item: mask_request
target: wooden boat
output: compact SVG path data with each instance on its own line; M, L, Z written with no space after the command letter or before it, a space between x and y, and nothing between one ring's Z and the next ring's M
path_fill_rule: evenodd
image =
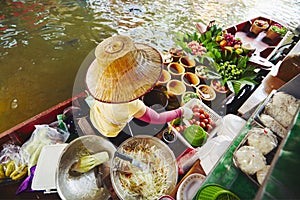
M67 100L62 102L51 108L29 119L6 131L0 134L0 140L1 150L4 144L8 143L12 143L20 146L26 142L30 137L35 128L34 126L40 124L49 124L57 120L57 115L62 114L64 110L74 105L79 106L85 106L84 98L86 97L86 93L83 92ZM15 194L21 182L18 181L0 185L1 198L10 199L59 199L58 193L52 194L48 194L46 195L42 192L37 191L35 192L24 192L16 196ZM232 27L228 28L228 32L233 33L242 32L246 33L250 30L249 25L256 19L252 19L252 20L244 22ZM195 172L205 174L199 162L196 162L190 170L186 173L184 177L182 175L179 180L181 180L178 184L176 189L182 181L188 175ZM278 49L278 46L274 47L274 44L268 45L271 47L266 49L267 51L262 52L261 57L269 59L273 55L274 51ZM88 127L87 134L95 134L94 130ZM240 105L238 107L243 103L251 93L246 95L246 99L245 98L240 102L235 102ZM189 149L183 145L183 148L179 150L183 153ZM281 39L276 40L276 45L279 45L284 38L279 38ZM127 135L121 135L121 141L125 138L130 137ZM161 139L161 132L159 132L154 134ZM111 141L116 144L120 143L120 138L119 141L113 140ZM176 196L176 190L174 191L172 192L172 196ZM270 71L266 71L267 74ZM85 119L84 117L81 119Z
M67 108L71 106L73 102L75 102L80 98L84 96L84 93L80 93L80 94L74 97L64 101L45 111L27 120L4 132L0 134L0 139L1 149L2 151L3 144L10 143L20 146L26 142L30 137L35 128L34 126L40 124L49 124L57 120L56 117L60 114ZM0 185L1 197L4 197L6 199L17 199L15 198L23 199L35 199L39 198L46 199L59 199L59 195L55 194L44 195L43 192L32 192L34 193L26 192L22 193L17 196L15 194L20 184L20 180L15 182L11 182L4 184Z

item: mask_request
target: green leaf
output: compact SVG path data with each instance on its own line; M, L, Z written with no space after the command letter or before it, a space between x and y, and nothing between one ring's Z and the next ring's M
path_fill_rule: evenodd
M194 41L197 41L198 40L198 36L197 32L194 32L193 37L192 37Z
M249 77L246 77L242 78L236 81L239 82L242 84L252 85L256 85L257 83L255 80Z
M209 51L208 52L207 51L205 55L214 59L215 59L215 56L213 52Z
M241 69L248 67L247 66L247 62L249 61L249 57L247 56L240 56L237 60L237 67Z
M241 83L238 81L227 81L227 85L230 91L231 91L235 94L238 94L241 88L242 83Z
M200 43L203 43L204 42L206 38L205 34L201 34L200 39L199 37Z
M212 38L212 32L210 31L208 31L205 33L206 39L210 41Z

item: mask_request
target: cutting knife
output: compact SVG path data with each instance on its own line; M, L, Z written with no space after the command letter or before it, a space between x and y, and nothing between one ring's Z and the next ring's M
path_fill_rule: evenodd
M124 154L117 151L115 152L115 156L120 158L120 159L128 161L133 165L139 168L144 171L146 171L148 169L148 165L146 164L141 161L135 159L130 156Z

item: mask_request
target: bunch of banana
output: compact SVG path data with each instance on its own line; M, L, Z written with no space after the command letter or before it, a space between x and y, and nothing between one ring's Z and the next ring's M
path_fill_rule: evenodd
M22 178L26 176L28 171L28 169L27 165L20 165L16 167L15 161L13 160L12 160L5 164L0 164L0 182L1 182L6 178L11 178L13 180L17 180Z

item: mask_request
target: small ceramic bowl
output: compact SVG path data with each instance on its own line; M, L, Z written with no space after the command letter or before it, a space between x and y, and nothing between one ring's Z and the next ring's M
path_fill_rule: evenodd
M170 82L171 76L171 75L168 71L164 69L163 71L162 69L162 73L161 76L158 81L157 84L159 84L163 85L167 83L169 80Z
M196 63L195 59L191 58L188 56L181 56L179 60L179 63L185 67L186 68L191 68L195 67Z
M182 65L178 63L172 62L173 63L169 63L169 65L167 67L168 70L171 75L175 76L179 76L185 73L185 69Z
M195 73L199 78L204 80L208 78L207 72L205 70L207 67L203 65L199 65L195 67Z
M197 87L197 91L196 89L197 93L201 98L202 99L206 101L211 101L215 99L216 98L216 94L213 88L207 85L200 85Z
M186 91L186 87L184 83L182 81L176 80L170 80L167 84L167 89L168 95L174 96L181 95Z
M164 64L168 64L172 62L173 60L172 54L168 52L162 52L161 54L163 61Z
M181 79L183 83L190 87L196 86L200 84L200 80L198 76L194 73L190 72L184 72L186 73L182 74Z
M222 85L221 81L213 79L211 82L211 87L216 91L220 93L226 93L228 92L228 88L227 87Z
M264 20L256 19L258 20L255 20L252 24L251 29L250 27L250 31L257 35L258 34L263 31L267 29L269 26L268 22Z

